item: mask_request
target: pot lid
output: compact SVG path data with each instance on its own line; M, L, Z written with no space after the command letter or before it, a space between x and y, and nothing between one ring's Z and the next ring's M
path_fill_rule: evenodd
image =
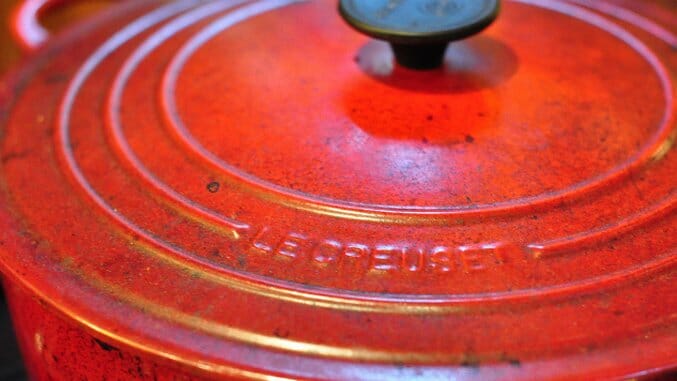
M0 262L8 277L25 285L49 303L111 341L176 361L203 373L254 377L370 378L413 377L499 378L572 376L617 377L675 367L677 353L675 281L676 233L675 79L677 64L674 11L658 14L672 23L657 21L637 4L576 0L504 0L497 20L497 1L341 1L341 18L334 1L187 1L133 1L54 39L13 78L0 127ZM413 70L396 63L430 69L434 64L416 62L434 44L445 44L434 70ZM363 33L391 40L396 49Z

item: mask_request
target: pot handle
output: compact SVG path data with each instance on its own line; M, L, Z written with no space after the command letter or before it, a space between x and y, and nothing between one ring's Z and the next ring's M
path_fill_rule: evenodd
M499 13L500 0L387 0L374 1L370 0L339 0L339 11L348 24L363 34L389 42L399 64L411 69L422 70L434 69L442 66L447 45L451 42L469 37L482 31L495 21Z
M43 44L49 37L49 33L45 28L41 26L38 20L39 13L52 6L62 2L64 0L22 0L14 10L10 24L13 35L22 49L26 51L33 51Z
M50 37L50 32L42 26L39 20L39 16L50 9L60 5L73 2L73 0L21 0L13 12L11 17L10 24L13 36L19 45L24 51L29 52L34 51L45 43Z

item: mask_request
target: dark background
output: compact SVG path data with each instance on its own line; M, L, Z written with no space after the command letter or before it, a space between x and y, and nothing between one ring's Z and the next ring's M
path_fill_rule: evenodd
M0 298L0 341L1 345L0 350L0 381L21 381L26 380L26 378L22 364L21 359L15 339L3 294Z

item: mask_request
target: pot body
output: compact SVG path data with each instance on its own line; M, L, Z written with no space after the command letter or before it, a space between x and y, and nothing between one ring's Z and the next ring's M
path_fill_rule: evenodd
M176 367L176 364L166 364L145 354L114 346L94 336L94 332L83 327L82 323L69 319L32 292L0 272L0 283L2 284L26 371L31 379L36 381L49 380L55 381L86 380L114 380L201 381L210 379ZM3 1L0 5L0 19L7 20L0 31L0 73L4 73L20 61L22 43L18 42L11 34L16 32L9 21L13 11L23 4L23 0ZM72 8L56 9L56 15L48 15L47 26L51 29L64 28L104 10L105 1L71 2Z
M491 306L484 310L484 305L467 307L464 299L447 309L438 308L440 315L427 316L424 314L428 305L416 300L418 304L412 303L412 309L420 315L408 316L405 308L401 311L397 308L407 304L394 298L385 301L379 298L388 296L388 290L366 301L349 299L355 295L351 294L344 299L354 303L350 305L355 308L352 311L346 307L344 311L332 304L334 294L322 294L313 300L300 298L300 302L293 298L300 293L295 290L289 292L285 288L280 294L273 294L273 298L266 294L270 290L277 290L275 287L265 284L258 277L241 287L243 290L249 292L251 289L262 290L257 293L246 294L245 296L236 296L224 303L224 311L228 313L213 313L218 319L228 314L238 315L242 310L249 314L248 317L236 323L245 326L253 320L260 319L265 335L251 328L258 335L241 335L235 338L243 342L242 346L246 349L233 350L238 356L231 363L230 358L219 358L221 364L236 364L229 368L225 365L218 369L206 361L203 363L195 359L181 358L179 349L166 348L165 350L160 346L168 343L161 340L156 333L164 327L148 318L148 320L143 320L145 314L151 316L145 309L145 305L134 305L139 324L128 324L134 327L137 337L125 335L124 330L133 331L121 326L126 322L116 316L118 324L105 326L95 324L107 319L106 312L100 309L97 316L96 312L86 311L100 320L82 318L77 313L69 313L69 307L61 297L70 292L73 295L81 290L89 290L90 285L68 290L65 288L44 298L41 295L46 295L38 288L25 282L21 283L20 277L26 277L26 273L32 273L31 266L34 268L47 262L38 252L35 263L31 263L23 268L16 267L16 272L5 279L6 290L22 351L30 374L35 380L211 380L211 379L258 378L260 379L276 378L279 375L296 375L295 379L304 377L299 376L301 369L305 374L316 374L318 378L332 378L330 372L323 369L327 365L350 370L353 367L355 375L368 376L375 379L396 378L385 376L386 373L379 373L377 367L388 361L382 368L390 371L389 376L400 375L399 379L416 377L418 369L414 369L417 365L403 364L400 360L390 363L390 360L384 361L382 358L387 355L397 354L398 343L389 343L382 352L374 352L380 356L383 352L385 355L380 357L374 357L381 362L373 367L371 373L365 369L372 364L362 359L352 359L352 341L342 347L337 344L335 348L346 349L346 352L331 352L331 356L325 356L330 359L323 363L315 359L308 360L308 365L304 365L301 361L295 362L294 355L298 358L304 357L297 353L288 354L288 358L276 357L287 349L294 349L293 344L285 348L286 343L304 344L301 340L294 342L296 334L303 330L290 331L272 326L278 323L273 314L261 314L260 311L274 311L290 321L287 324L296 327L308 328L308 332L320 328L319 338L313 337L307 341L316 346L309 345L310 348L335 349L325 343L333 339L342 343L348 335L335 334L336 337L332 337L332 332L336 327L361 329L356 322L367 324L372 323L372 319L383 319L375 329L380 329L388 334L381 335L394 337L414 331L415 329L409 327L430 327L443 321L438 317L446 314L469 327L468 332L458 332L459 334L466 334L470 337L474 335L468 333L476 324L477 334L488 334L494 323L487 316L495 312L490 310ZM542 307L534 307L534 304L541 304L530 300L536 300L536 296L529 293L520 300L524 305L517 306L505 313L504 320L506 322L500 332L511 332L505 336L512 336L514 342L519 342L518 323L515 323L515 330L502 329L512 322L513 317L525 311L534 312L524 325L542 325L545 327L542 334L555 337L562 334L561 327L567 327L566 321L572 321L571 325L593 321L595 316L612 310L611 306L619 306L618 309L613 311L613 316L608 321L615 322L624 314L630 322L632 319L640 319L644 315L653 311L655 315L666 316L664 311L670 308L661 306L658 303L654 305L643 299L644 294L640 294L638 290L642 291L645 284L649 284L656 293L668 295L671 288L670 283L673 272L665 271L651 273L651 280L638 279L634 285L628 286L620 291L610 292L608 297L598 305L581 296L579 299L573 297L560 303L552 302L553 307L551 315L538 310ZM501 371L504 378L509 379L519 376L520 379L563 379L566 376L553 376L559 372L568 375L577 374L564 368L576 360L550 366L553 370L543 370L541 376L530 374L530 369L536 369L541 360L528 361L524 359L521 360L503 353L491 353L495 356L486 362L492 361L491 366L498 364L496 373L491 373L491 377L482 377L483 374L489 375L489 373L484 373L484 363L480 366L480 360L472 355L473 348L467 349L467 352L472 354L467 356L465 351L463 357L454 358L453 366L460 378L501 379ZM571 356L587 356L588 361L600 366L589 373L589 379L655 378L656 375L667 370L665 368L670 366L659 365L656 368L629 375L634 372L634 368L626 367L614 369L612 372L605 367L606 364L614 365L614 361L628 363L617 358L627 358L632 350L637 357L650 352L651 345L645 342L638 342L636 347L629 349L625 347L614 348L590 361L594 355L595 343L583 348L580 353ZM259 249L259 255L275 251L281 257L294 257L294 249L299 249L303 236L301 234L289 234L288 236L276 236L269 232L265 226L259 230L243 227L233 230L238 241L240 232L244 246L250 245L253 249ZM462 263L457 268L470 274L474 271L490 271L486 262L480 262L486 259L473 251L487 251L496 254L496 258L490 258L494 264L503 265L503 258L498 258L502 248L493 246L479 247L474 246L462 246L457 250ZM203 316L193 312L192 310L173 333L176 337L188 337L201 328L210 328L216 325L205 324L201 326L205 319L201 319ZM375 267L375 270L391 270L396 266L388 261L392 259L394 250L391 246L374 246L377 247L371 252L376 253L370 260L369 266ZM133 271L139 267L146 271L139 271L140 274L149 274L148 279L139 279L138 286L134 291L139 293L145 291L149 284L164 282L163 276L152 277L151 267L136 265L135 261L148 259L144 255L130 256L129 266ZM356 256L362 251L369 252L366 245L346 245L345 250L334 240L323 241L316 246L330 251L344 250L348 258L348 254ZM76 262L70 258L64 258L58 263L68 270L70 276L78 281L83 272ZM218 347L216 351L208 352L212 337L209 340L190 342L189 340L179 343L187 347L193 345L214 358L214 352L227 352ZM202 298L207 307L198 311L200 314L211 314L212 301L206 293L211 290L209 285L204 287L203 293L195 292L198 299ZM226 188L210 178L208 183L201 184L199 189L205 194L213 195L219 192L219 186ZM185 289L206 280L201 278L201 272L185 272L190 282L185 283ZM434 364L426 368L421 367L421 372L426 371L431 373L430 379L434 379L436 368L442 368L439 363L433 363L439 360L433 356L430 362ZM505 263L523 264L523 258L512 258L514 249L512 246L507 248L508 254ZM117 302L107 302L106 306L108 310L123 316L126 311L119 309ZM120 284L125 285L132 282L128 272L120 269ZM465 319L457 313L465 308L471 309L476 307L477 313ZM663 346L661 348L668 348L675 335L667 335L659 344ZM375 310L374 316L363 317L357 314L362 311L359 308ZM321 262L319 259L330 259L324 262L331 262L331 255L320 255L313 251L315 262ZM97 311L99 300L93 297L88 300L92 311ZM370 336L372 329L366 327L362 333L366 337L364 340L366 342L378 335ZM199 232L199 239L193 242L199 242L217 229ZM143 330L137 327L146 324L148 331L154 330L153 335L148 334L144 342ZM239 310L230 311L227 309L233 301L241 302ZM105 241L92 239L104 251L109 249L108 245L101 242ZM257 309L256 298L265 299L264 309ZM305 308L306 301L310 307L294 315L290 308ZM464 140L468 145L475 143L476 137L466 136ZM96 296L106 295L112 288L102 286L100 294ZM271 349L263 355L254 353L266 344L266 350ZM241 266L247 265L247 261L239 257L234 260ZM404 241L416 239L403 233L399 238ZM413 270L420 270L422 266L416 263L408 263ZM417 344L421 340L419 336L404 344ZM487 305L493 302L493 293L487 293ZM438 331L442 333L449 331L448 327L452 327L451 322ZM462 219L453 220L455 225L464 226L465 222ZM597 328L601 332L611 324L601 324ZM112 259L107 263L112 269L118 264ZM292 307L289 307L281 302L293 301ZM498 333L496 339L504 339L505 341L510 341ZM342 288L351 288L347 279ZM122 292L122 296L132 296L132 292ZM374 84L374 82L366 81L361 87ZM45 280L38 277L34 281L37 284ZM255 359L268 367L264 367L254 363ZM402 287L405 290L409 283L402 281ZM439 345L443 350L447 344L440 341ZM366 93L362 91L356 91L360 98ZM136 241L138 236L132 236L128 242ZM194 327L185 328L190 324L183 324L197 322ZM318 223L319 229L330 226ZM220 252L209 252L216 258ZM163 266L167 263L158 261L158 267ZM321 357L319 351L309 353ZM178 293L182 291L177 285L174 290ZM579 286L566 288L564 293ZM384 229L383 235L394 229ZM272 360L260 360L265 355ZM666 215L671 216L671 209L667 209ZM403 318L399 321L400 315L407 315L406 320ZM319 312L326 313L326 320L322 320L325 315L320 315ZM239 334L245 330L231 330ZM486 318L484 325L477 322ZM147 343L158 343L154 348ZM540 255L534 255L534 264ZM74 247L73 252L78 252L79 247ZM448 294L453 296L458 294L450 291ZM269 341L262 340L258 343L260 336ZM337 359L340 355L347 353L343 358ZM321 302L329 300L324 307ZM438 333L429 333L429 338ZM599 268L604 268L604 264L598 264ZM271 303L270 298L280 305ZM183 173L176 176L183 179ZM316 291L312 287L308 293ZM622 307L629 306L626 312ZM592 317L586 320L587 313ZM250 341L241 340L253 337ZM57 77L55 86L59 86ZM444 250L435 252L444 254ZM624 276L624 279L630 279L630 276ZM315 270L307 272L312 275ZM157 309L159 312L165 311L164 309ZM388 210L384 214L387 215L391 212ZM570 333L573 341L576 338ZM626 296L631 301L624 300ZM456 309L456 304L462 305ZM556 357L556 354L551 354L551 357ZM351 374L347 371L341 374ZM176 294L162 294L175 296ZM363 373L356 373L363 369ZM315 305L312 302L320 301ZM317 313L318 318L313 319ZM666 260L665 263L673 263ZM338 323L332 327L332 323ZM667 323L664 326L670 328ZM373 115L379 116L376 112ZM435 309L436 305L430 308ZM130 317L132 321L135 317ZM632 300L636 301L633 305ZM171 332L166 335L169 337Z
M39 381L45 380L58 381L83 380L114 380L201 381L210 379L176 367L176 364L166 364L145 354L114 346L94 336L94 332L83 327L82 323L68 318L47 303L34 293L0 272L0 292L4 291L5 296L26 371L30 380ZM29 55L32 48L26 45L22 38L16 39L16 12L27 3L22 0L10 0L0 3L0 20L4 20L0 34L0 74L4 75L21 60L21 51ZM104 1L71 2L75 7L58 10L55 16L51 15L47 22L50 29L64 28L104 10ZM48 0L44 5L52 5Z
M17 283L5 279L3 284L26 368L31 380L40 381L102 380L113 381L145 380L162 381L196 381L250 379L254 378L235 375L224 377L206 372L196 373L195 369L183 369L175 363L134 350L110 344L79 322L66 317L28 290ZM593 379L661 381L673 380L676 374L669 370L654 370L617 378L597 377ZM270 379L283 379L270 374ZM523 375L522 379L530 379Z
M205 381L210 379L179 368L174 364L166 364L145 354L114 346L97 337L80 323L62 315L34 294L17 283L5 279L4 283L6 295L26 368L32 380L38 381L105 380L113 381L136 380L175 381Z

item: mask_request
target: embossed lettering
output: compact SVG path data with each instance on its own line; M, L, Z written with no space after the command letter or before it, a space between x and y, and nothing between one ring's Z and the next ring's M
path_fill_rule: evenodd
M408 248L403 250L402 257L402 269L407 270L411 272L415 272L423 270L424 264L425 254L423 248Z
M273 245L270 242L269 238L270 229L266 227L260 229L253 238L250 245L250 249L258 254L262 254L271 253L273 249Z
M445 273L451 271L454 267L454 253L453 249L444 246L434 247L431 252L429 257L428 268L435 273Z
M284 235L277 234L267 227L262 228L256 231L243 224L233 238L243 241L246 246L246 250L253 253L275 255L288 259L288 263L303 266L310 263L324 267L335 266L337 271L358 276L370 273L385 273L389 272L443 274L452 272L474 274L495 269L508 263L519 263L526 260L534 260L529 250L530 246L524 246L506 242L451 246L436 246L429 248L414 245L410 246L387 244L370 246L357 243L344 243L332 239L317 240L302 234L291 232ZM242 239L244 235L251 238Z
M487 244L482 247L489 252L492 256L496 265L502 265L517 259L516 257L524 258L526 254L525 249L515 244L511 243L498 243L494 244Z
M307 238L299 234L289 233L280 243L277 248L276 253L283 256L291 258L296 258L302 251L304 243L307 241Z
M369 260L370 250L368 246L360 244L348 244L343 250L342 260L341 261L341 269L344 271L352 271L356 272L361 270L366 271L369 265L370 259Z
M381 271L387 271L398 270L401 261L402 249L394 246L378 246L372 250L370 270Z
M340 243L333 241L324 241L315 246L312 256L313 260L318 263L325 264L332 263L337 261L341 252L342 246Z
M486 270L486 266L484 262L486 259L486 250L481 247L461 246L463 247L459 247L459 255L464 271L468 273L471 272Z
M390 0L385 5L385 6L380 9L375 13L377 17L382 19L387 17L396 9L400 6L401 6L404 0Z
M454 1L450 0L430 0L422 5L421 9L426 13L434 15L440 17L449 15L454 12L458 11L460 8L459 4Z

